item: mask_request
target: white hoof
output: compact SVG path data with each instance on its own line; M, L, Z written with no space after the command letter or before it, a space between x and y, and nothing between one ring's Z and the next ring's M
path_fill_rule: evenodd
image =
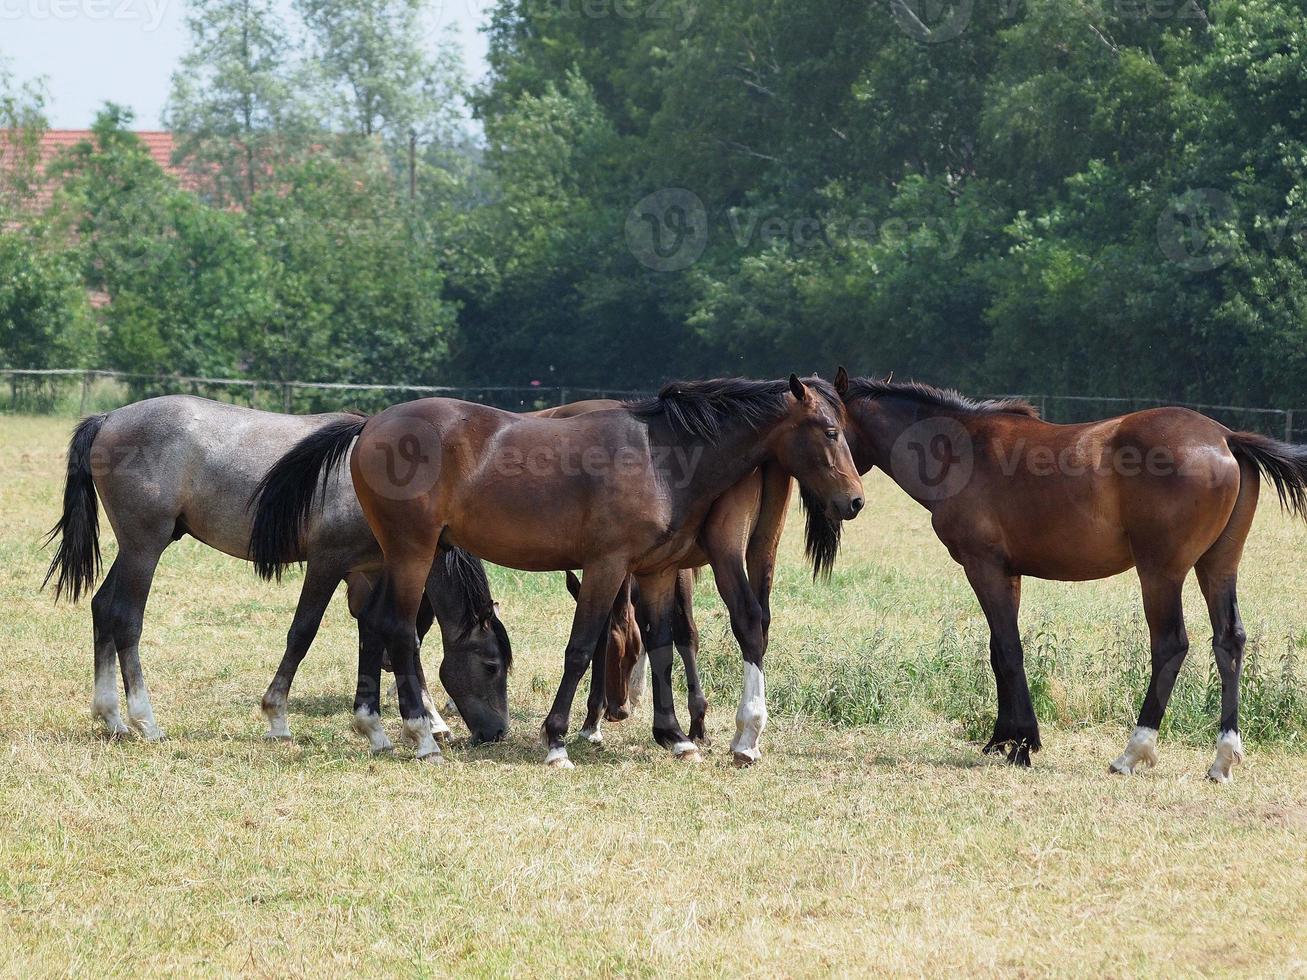
M547 754L545 761L545 766L549 768L560 769L570 769L574 768L573 764L568 757L565 747L558 747L560 748L551 749Z
M1134 730L1122 754L1109 765L1109 772L1115 774L1132 775L1139 771L1140 766L1151 768L1157 764L1157 730L1141 726Z
M269 730L264 736L266 740L273 741L288 741L292 740L292 735L286 718L282 717L269 719Z
M582 729L580 735L591 744L597 746L603 746L604 738L601 730L597 728L593 729Z
M165 740L165 732L151 719L133 719L130 723L142 739L148 742L160 742Z
M131 730L123 721L120 715L116 712L103 712L95 711L95 716L103 726L105 734L109 737L115 739L120 739L130 735Z
M381 721L379 716L360 710L351 718L351 729L356 733L368 739L370 751L374 754L388 753L395 747L383 730Z
M699 763L703 761L703 757L695 743L687 741L677 744L673 749L674 756L677 760L692 763Z
M441 751L437 751L423 755L416 756L416 761L429 765L441 765L445 763L445 759Z
M1243 762L1244 755L1241 737L1238 732L1226 731L1221 734L1217 741L1216 752L1216 757L1208 772L1208 779L1217 783L1226 783L1232 781L1232 771L1234 766Z

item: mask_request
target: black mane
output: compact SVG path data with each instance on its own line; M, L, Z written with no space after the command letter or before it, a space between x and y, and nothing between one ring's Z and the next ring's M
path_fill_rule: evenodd
M478 626L487 612L493 610L494 604L484 566L480 560L460 548L446 548L441 551L440 560L454 595L461 599L460 628L465 633ZM490 615L491 627L497 635L501 649L505 652L505 668L512 668L512 648L505 629L493 611Z
M1038 410L1024 399L1012 398L978 400L967 397L953 389L944 389L916 381L898 382L868 378L850 379L846 398L895 396L919 403L943 408L968 415L1010 414L1039 418Z
M638 418L664 417L672 428L709 441L717 441L724 423L737 420L756 428L778 417L787 407L786 396L790 390L789 381L761 381L738 378L727 378L702 381L679 381L666 384L655 397L627 403L628 410ZM820 394L834 410L840 408L840 398L830 383L816 377L803 378L804 385Z

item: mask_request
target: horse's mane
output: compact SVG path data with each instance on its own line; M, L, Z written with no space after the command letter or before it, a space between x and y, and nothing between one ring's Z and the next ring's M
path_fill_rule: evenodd
M829 580L840 548L843 522L829 518L821 501L811 496L800 484L800 497L805 514L805 554L812 566L814 580L820 579Z
M1022 398L1009 398L978 400L967 397L953 389L946 389L915 381L898 382L863 377L850 380L845 398L895 396L918 403L942 408L968 415L1011 414L1039 418L1038 410Z
M703 381L682 381L667 383L655 397L627 403L626 408L638 418L664 417L672 428L709 441L716 441L724 424L730 421L741 421L756 428L774 419L786 410L789 381L761 381L738 378L726 378ZM840 398L830 383L816 377L803 378L804 384L822 397L835 409L840 409Z
M440 559L444 572L455 595L461 600L460 619L460 628L466 633L478 625L489 610L493 610L494 603L484 567L480 560L460 548L446 548L441 551ZM498 639L500 647L505 653L505 669L511 668L513 660L511 646L506 630L496 614L489 617L492 628Z

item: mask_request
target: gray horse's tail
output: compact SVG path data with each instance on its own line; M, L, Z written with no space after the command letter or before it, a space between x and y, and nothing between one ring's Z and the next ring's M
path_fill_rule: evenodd
M108 415L101 414L86 417L76 427L69 444L62 516L46 537L45 547L59 537L59 543L42 584L43 589L53 577L56 583L56 602L66 593L74 603L92 587L102 567L98 536L98 506L92 471L91 454L93 444Z
M1226 436L1227 445L1235 456L1246 459L1257 466L1274 484L1282 507L1291 514L1307 519L1307 446L1286 443L1256 433L1232 432Z
M301 536L306 528L315 499L325 492L325 478L346 454L352 442L367 422L367 418L360 416L332 422L303 439L277 461L256 487L248 505L254 511L249 550L258 575L265 580L279 578L286 567L298 560Z

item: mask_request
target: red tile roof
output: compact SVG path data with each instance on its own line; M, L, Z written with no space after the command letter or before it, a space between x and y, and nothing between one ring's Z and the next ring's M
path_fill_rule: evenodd
M183 187L194 190L197 183L192 174L173 165L174 140L171 133L159 131L141 131L134 134L142 141L153 160L166 172L177 178ZM84 141L92 141L93 133L88 130L47 130L42 135L39 147L39 165L42 172L53 162L60 152L71 148ZM35 192L33 203L35 210L43 210L50 204L55 188L52 182L48 181ZM0 166L4 166L3 153L0 153ZM0 140L0 148L4 142Z

